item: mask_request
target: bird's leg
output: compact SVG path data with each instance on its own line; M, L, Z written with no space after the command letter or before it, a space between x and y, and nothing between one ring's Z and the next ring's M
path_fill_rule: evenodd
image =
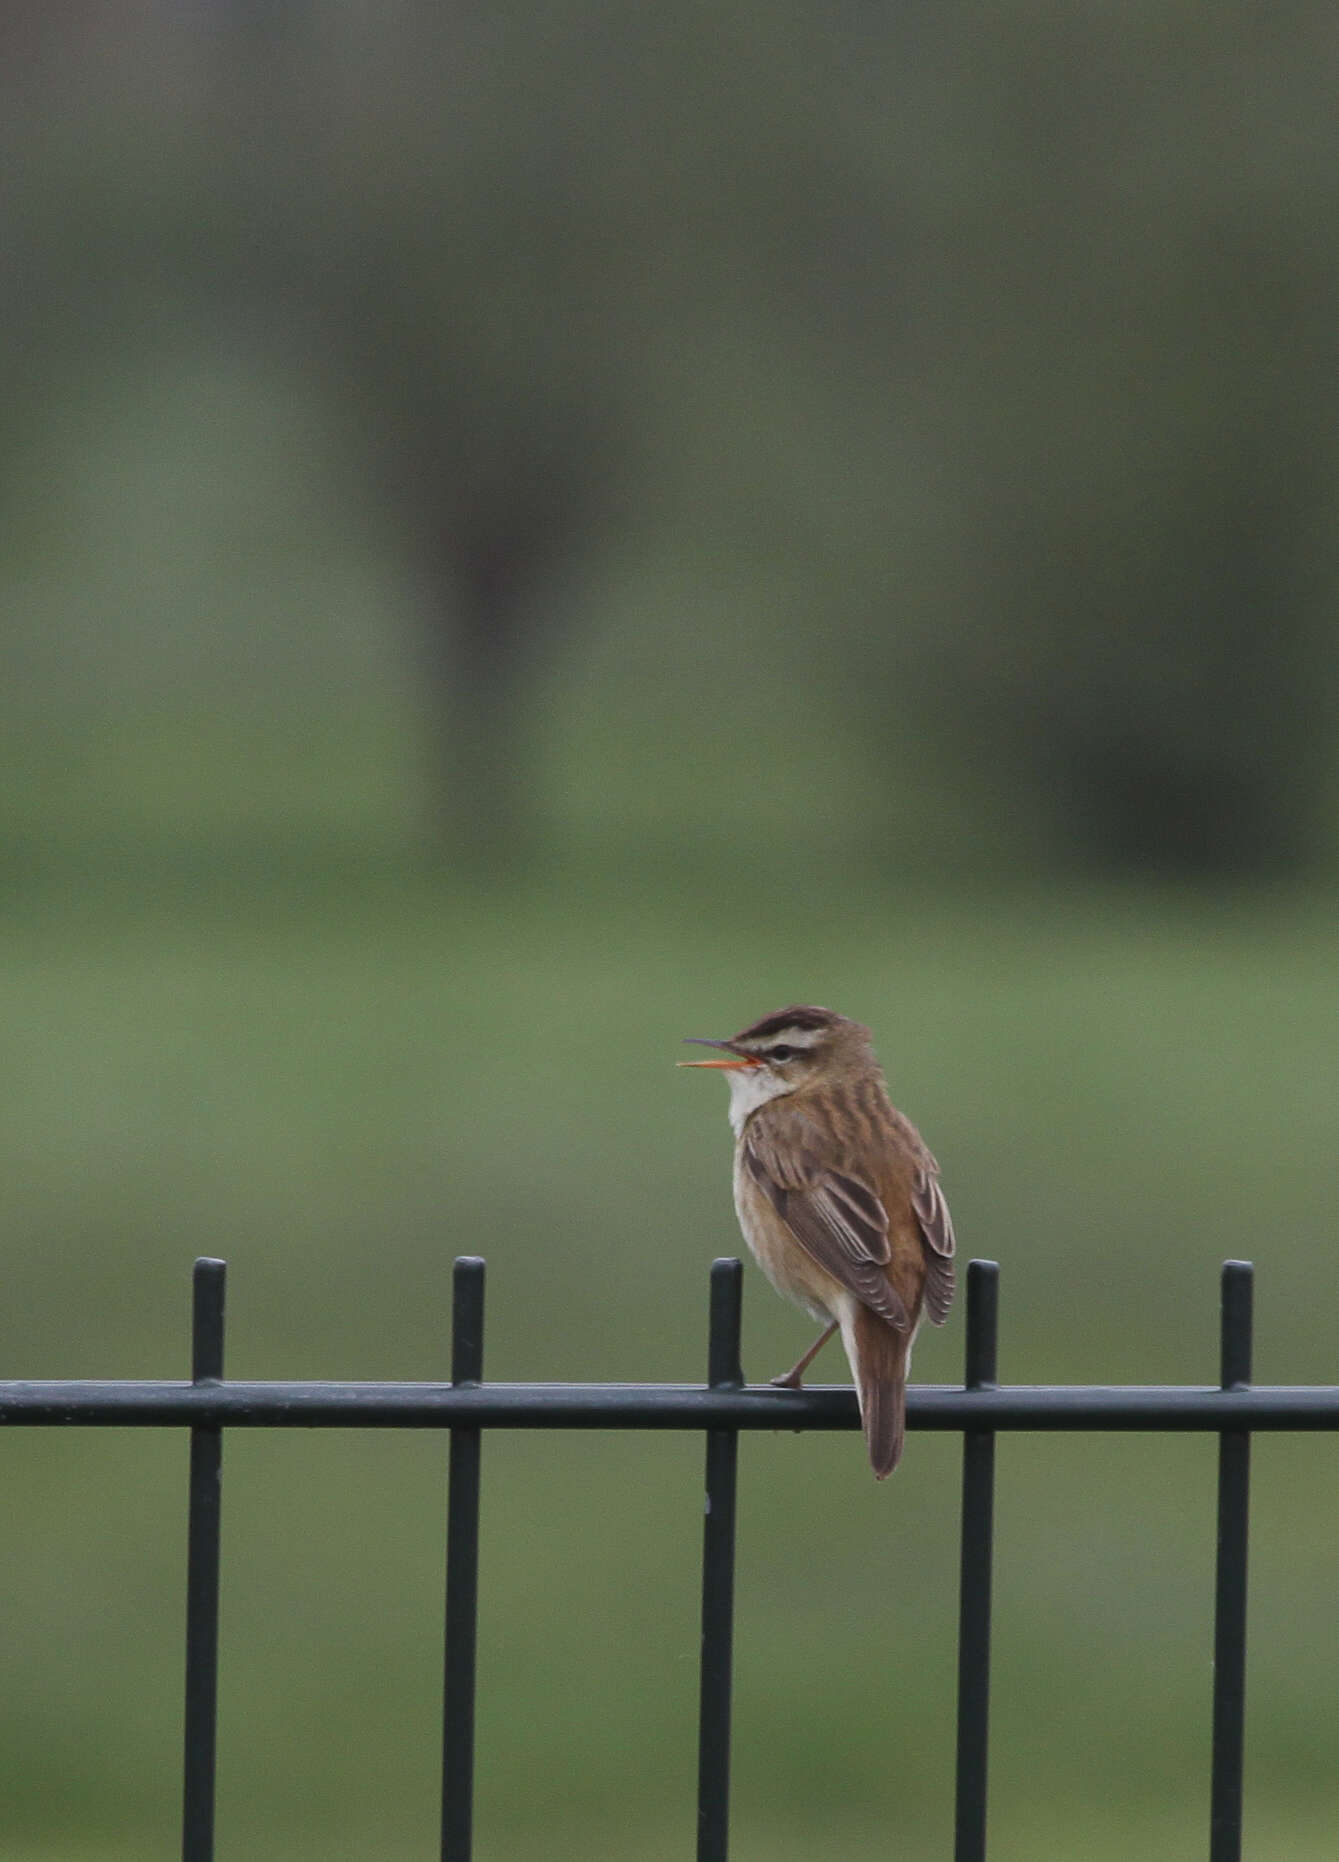
M820 1335L816 1341L788 1372L769 1380L774 1387L800 1390L802 1375L821 1349L838 1329L838 1321L833 1321Z

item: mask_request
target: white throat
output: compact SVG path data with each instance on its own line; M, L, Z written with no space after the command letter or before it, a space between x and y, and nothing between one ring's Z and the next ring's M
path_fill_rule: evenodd
M730 1093L729 1117L736 1139L740 1136L747 1117L760 1106L777 1097L788 1093L794 1089L780 1078L766 1065L727 1071L726 1078Z

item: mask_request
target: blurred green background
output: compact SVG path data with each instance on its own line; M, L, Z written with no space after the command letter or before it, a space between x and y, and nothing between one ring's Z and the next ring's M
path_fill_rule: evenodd
M1334 1380L1335 877L1339 876L1336 41L1328 8L1072 5L550 7L157 0L122 10L26 0L0 21L4 610L0 722L0 921L5 1055L3 1377L184 1375L192 1257L230 1261L229 1370L250 1377L438 1378L447 1372L451 1257L488 1257L490 1376L700 1380L710 1259L736 1250L723 1093L672 1068L683 1033L724 1033L789 1000L828 1002L871 1023L895 1094L939 1152L964 1252L1003 1263L1003 1372L1010 1381L1214 1381L1219 1261L1256 1260L1261 1381ZM404 1860L435 1852L445 1443L380 1432L227 1439L219 1858ZM477 1827L480 1860L691 1855L702 1445L693 1437L495 1436L486 1440ZM1001 1441L991 1842L996 1862L1205 1853L1215 1446L1207 1438L1017 1437ZM950 1853L958 1442L915 1435L895 1482L876 1489L853 1436L743 1439L734 1854L744 1862ZM8 1862L138 1862L176 1847L186 1444L174 1433L11 1430L0 1446L0 1858ZM1266 1436L1255 1450L1246 1848L1256 1862L1330 1862L1336 1811L1336 1443ZM791 1362L810 1333L748 1270L744 1364L760 1380ZM918 1346L918 1377L960 1378L958 1316Z

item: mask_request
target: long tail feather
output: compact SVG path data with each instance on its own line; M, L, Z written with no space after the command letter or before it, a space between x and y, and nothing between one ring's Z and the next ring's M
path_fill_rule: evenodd
M901 1458L905 1436L905 1397L907 1368L911 1339L862 1307L855 1312L849 1340L843 1327L859 1399L863 1430L871 1466L880 1481L893 1472Z

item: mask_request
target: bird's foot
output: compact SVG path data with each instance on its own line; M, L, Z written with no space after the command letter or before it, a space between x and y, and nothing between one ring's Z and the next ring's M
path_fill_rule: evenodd
M769 1379L770 1386L780 1389L799 1390L803 1388L801 1376L796 1368L788 1372Z

